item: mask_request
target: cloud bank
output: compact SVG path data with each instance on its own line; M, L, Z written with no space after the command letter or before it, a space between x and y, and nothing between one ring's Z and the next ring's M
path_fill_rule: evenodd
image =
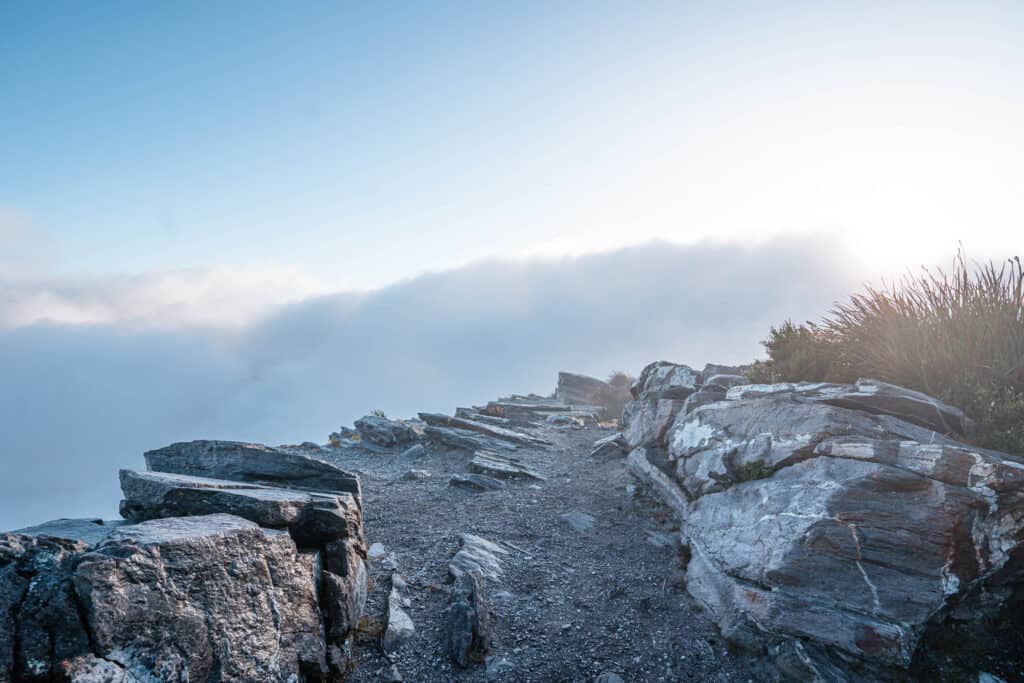
M250 301L251 310L239 317L228 302L219 312L230 324L218 325L217 306L203 304L201 316L185 305L199 291L182 276L182 284L169 283L163 299L133 280L60 286L70 310L61 323L20 324L0 332L0 428L4 436L0 483L0 530L60 516L115 515L118 496L116 468L143 466L141 452L178 440L219 438L281 443L326 439L327 433L377 407L398 416L482 402L501 394L551 391L559 369L601 375L620 368L634 373L651 360L666 359L693 364L745 362L756 356L769 326L782 320L814 318L858 284L827 241L791 239L753 247L653 244L571 259L511 263L490 261L410 280L368 293L315 296L283 306ZM96 319L74 315L92 305L98 287L112 304ZM241 324L259 305L278 307L258 320ZM0 283L9 312L19 300Z

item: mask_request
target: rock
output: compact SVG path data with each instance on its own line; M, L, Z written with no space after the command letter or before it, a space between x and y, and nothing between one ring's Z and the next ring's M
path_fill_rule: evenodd
M504 488L504 483L497 479L485 475L477 474L465 474L467 475L456 474L451 477L449 484L451 486L468 489L481 492L486 491L499 490Z
M625 683L621 676L613 672L607 671L601 673L594 679L594 683Z
M594 442L591 452L591 457L601 460L608 460L623 457L627 454L627 445L621 432L616 432Z
M118 664L137 678L147 680L218 680L227 681L284 680L302 675L327 672L323 630L316 592L317 578L314 556L299 553L287 533L263 530L251 522L225 514L144 522L119 528L95 549L82 555L74 573L74 584L96 656Z
M500 455L491 451L477 450L468 465L471 471L478 474L482 474L498 478L525 478L540 481L545 481L545 477L523 464L517 459Z
M749 380L743 375L737 374L715 374L704 380L703 387L718 387L726 390L732 387L749 384Z
M432 475L431 472L426 470L413 468L407 471L402 477L403 480L423 480L430 479Z
M298 544L305 546L320 546L338 538L362 539L361 514L353 496L347 493L327 494L269 487L261 485L158 472L137 472L121 469L120 478L124 499L121 504L121 516L136 522L168 517L195 516L219 513L232 514L254 522L265 528L287 529Z
M584 421L580 418L576 416L568 414L554 414L547 417L544 422L545 426L555 429L564 430L571 430L582 429L585 425Z
M415 627L412 620L403 608L403 597L400 587L404 585L404 581L396 572L392 577L392 584L387 603L386 626L381 642L381 647L385 654L391 654L395 652L415 634Z
M405 458L419 458L429 454L429 452L423 444L417 443L407 449L400 454L400 457Z
M793 394L805 399L879 415L888 415L945 435L973 435L976 429L974 423L960 410L925 394L871 379L860 379L852 385L822 383L806 383L756 384L732 387L727 396L731 400L788 394Z
M403 422L376 415L368 415L356 420L354 425L363 442L384 448L392 448L409 445L417 440L417 434L413 429Z
M262 445L225 441L193 441L177 444L144 453L147 467L151 471L211 478L328 493L343 492L352 494L361 507L359 477L329 464L300 454L288 453Z
M649 458L650 452L645 448L639 448L632 451L627 459L627 466L630 472L639 480L649 486L657 497L666 505L674 510L680 519L686 519L689 507L686 495L676 482L668 475L652 463Z
M633 398L637 399L646 394L649 400L666 399L684 399L700 387L702 382L701 375L688 366L661 361L648 364L643 370L639 378L631 386L630 391Z
M449 572L456 580L468 572L473 572L486 579L495 581L499 580L503 573L502 558L509 556L509 551L494 543L478 536L470 534L461 534L459 539L461 547L449 563Z
M476 409L471 409L460 407L455 410L455 416L458 417L494 425L507 427L512 425L512 421L506 418L494 416L480 411Z
M621 414L624 407L630 398L628 387L622 386L614 386L604 381L587 376L564 372L560 372L558 376L558 382L555 394L557 399L569 405L585 405L600 406L604 409L602 417L609 418L618 418Z
M596 522L596 518L589 514L578 511L573 511L560 515L562 520L577 532L584 532L593 528Z
M382 543L376 542L369 546L367 554L367 559L371 561L379 561L384 559L388 552L385 546Z
M127 523L121 520L105 520L96 518L69 519L65 518L47 522L36 526L20 529L9 533L30 536L45 536L82 542L90 546L95 545L104 540L112 531Z
M444 427L477 433L489 438L504 441L521 446L545 448L551 445L548 441L509 428L463 418L431 413L419 413L418 417L427 424L434 427Z
M551 415L562 413L570 414L583 420L587 424L596 423L604 414L606 409L602 406L585 405L579 404L571 405L557 399L534 396L513 396L488 403L484 410L486 414L505 419L513 423L528 424L542 422Z
M396 664L392 664L381 671L381 681L384 683L402 683L404 680Z
M424 435L436 442L454 449L473 451L482 449L487 450L517 450L517 446L513 442L487 437L477 432L463 429L443 427L428 425L424 430Z
M733 386L725 399L681 414L669 433L669 462L675 482L638 450L629 455L630 471L649 478L659 490L682 484L666 496L687 505L682 534L691 555L687 569L687 590L707 609L729 641L756 648L768 647L784 675L825 680L903 679L928 634L941 633L947 620L987 620L1008 605L1006 586L1024 576L1024 460L958 443L942 434L966 427L955 409L893 386L864 381L854 385L807 384ZM960 605L977 605L981 595L993 607L958 610ZM943 661L956 661L949 649Z
M628 450L641 447L663 447L665 443L665 436L683 407L685 399L661 399L655 394L644 394L638 399L629 403L624 410L622 420L622 434Z
M491 651L492 626L491 613L486 596L484 582L480 574L473 569L457 575L452 589L450 605L447 609L448 615L447 649L450 658L458 667L467 668L471 663L484 661Z

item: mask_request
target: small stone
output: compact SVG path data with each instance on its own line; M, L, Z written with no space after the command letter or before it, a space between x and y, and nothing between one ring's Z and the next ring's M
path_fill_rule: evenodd
M381 676L381 680L385 683L402 683L403 678L396 664L391 664L388 668L382 669Z
M428 479L432 476L430 472L426 470L413 468L406 472L402 477L403 480L421 480Z
M624 683L624 681L617 673L606 671L600 674L595 678L594 683Z
M578 511L572 511L561 515L561 519L577 532L584 532L593 528L597 520L591 515Z
M367 558L372 561L377 561L383 559L387 554L386 548L381 542L376 542L371 544L367 552Z

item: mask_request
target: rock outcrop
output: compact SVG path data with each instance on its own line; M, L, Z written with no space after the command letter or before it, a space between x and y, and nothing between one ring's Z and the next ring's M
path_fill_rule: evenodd
M632 449L628 466L678 512L682 522L682 541L688 547L687 590L707 608L729 640L774 654L781 670L792 678L826 680L902 679L927 643L926 635L942 631L947 621L991 619L1024 585L1024 460L964 444L974 426L960 410L919 393L867 379L851 385L819 384L751 385L713 375L662 362L647 366L633 387L634 402L626 407L623 434ZM961 608L984 603L987 609Z
M365 443L385 448L407 447L417 440L417 434L410 426L399 420L394 420L378 415L368 415L361 418L354 423L355 429Z
M630 399L630 391L628 386L619 386L588 376L565 372L559 372L555 397L568 405L577 404L599 406L603 409L603 418L608 419L617 419L622 413L623 408Z
M0 537L0 681L26 680L115 681L274 681L325 680L341 675L349 665L349 641L366 601L367 581L358 477L323 462L265 446L227 442L190 442L146 453L149 472L121 471L123 523L98 520L58 520Z

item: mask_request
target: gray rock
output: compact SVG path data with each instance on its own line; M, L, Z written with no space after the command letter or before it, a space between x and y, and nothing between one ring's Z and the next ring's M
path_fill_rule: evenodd
M707 387L711 386L715 387L719 387L726 390L732 387L749 384L749 380L743 375L739 374L715 374L705 379L703 386Z
M413 481L430 479L432 475L430 471L426 470L413 468L407 471L406 473L402 475L402 479Z
M384 559L388 552L385 546L379 542L375 542L369 546L367 553L367 559L371 561L379 561Z
M608 460L623 457L627 454L627 445L621 432L616 432L594 442L591 452L591 457L601 460Z
M396 664L392 664L381 671L381 681L384 683L402 683L404 680Z
M1024 460L954 442L931 428L948 427L956 421L956 411L894 388L860 382L856 385L742 385L729 390L727 400L703 405L679 416L669 435L669 457L682 491L669 497L689 500L682 535L692 554L687 569L687 590L707 608L729 640L754 647L769 646L780 670L801 679L852 680L851 667L871 679L903 678L926 632L958 605L971 604L972 596L1005 594L989 585L999 577L1024 575ZM628 459L632 470L658 482L665 473L635 451ZM986 609L958 614L967 619L989 618Z
M449 563L448 568L450 574L456 579L469 572L473 572L486 579L498 581L504 573L503 559L509 555L509 551L493 542L472 534L461 534L459 539L461 547Z
M387 654L391 654L395 652L415 634L415 627L412 620L403 608L403 595L400 587L404 585L404 581L396 572L392 577L392 584L387 603L386 626L381 641L382 650Z
M638 399L629 403L624 410L622 420L622 434L628 450L643 447L663 447L665 443L665 436L685 404L685 399L658 398L657 394L645 394Z
M631 474L645 484L649 486L656 497L673 510L680 519L686 519L689 509L689 505L686 495L676 482L668 475L651 462L649 458L649 450L645 448L639 448L632 451L627 459L627 466Z
M640 376L633 384L630 389L631 395L635 400L646 394L650 400L663 399L684 399L700 387L702 382L701 375L688 366L662 361L658 361L650 364L643 369Z
M400 454L400 457L405 458L419 458L429 454L428 449L423 444L417 443L407 449Z
M575 430L584 428L585 424L584 420L577 416L564 413L557 413L559 414L549 415L544 421L545 426L555 429L564 430Z
M352 495L347 493L328 494L270 487L254 484L158 472L137 472L121 469L120 478L124 499L121 504L121 516L136 522L167 517L194 516L221 513L236 515L267 528L287 529L298 544L305 546L319 546L339 538L362 539L361 513Z
M606 671L601 673L594 679L594 683L625 683L621 676L613 672Z
M299 454L285 452L262 445L225 441L193 441L172 445L145 453L147 468L152 471L212 478L329 493L344 492L352 494L361 506L359 477L327 463Z
M97 656L116 662L139 679L166 681L215 679L225 681L284 680L302 673L327 672L323 629L317 598L316 566L312 555L299 553L287 533L264 530L250 522L227 514L151 521L118 529L94 550L83 555L74 573L75 587Z
M483 662L491 652L492 624L491 612L486 596L486 591L483 579L476 571L469 570L458 575L452 589L450 605L447 609L448 617L447 649L450 658L457 666L465 668L474 663Z
M469 469L475 473L504 479L517 478L525 478L544 482L544 477L534 470L524 465L518 459L505 456L485 450L477 450L468 464Z
M521 446L532 447L547 447L551 445L549 441L509 428L459 417L453 417L432 413L419 413L418 417L427 424L433 427L451 428L480 434L487 438L504 441Z
M543 421L550 415L560 413L567 413L580 418L587 424L591 424L602 418L605 413L605 408L600 406L577 404L569 404L557 399L534 396L513 396L488 403L484 410L486 414L505 419L513 423L526 424L532 424Z
M505 488L504 482L489 476L478 474L457 474L452 476L449 482L450 486L472 490L480 492L498 490Z
M401 421L375 415L368 415L356 420L354 425L363 442L384 448L392 448L406 446L417 440L417 434L411 427Z
M428 425L424 430L424 436L438 443L453 449L473 451L478 450L507 450L511 451L518 450L516 444L505 440L492 438L473 431L462 429Z
M104 540L112 531L127 523L121 520L105 520L97 518L85 518L71 519L63 518L46 522L42 524L17 530L9 533L30 536L45 536L82 542L90 546L95 545Z
M589 514L578 511L573 511L560 515L562 520L577 532L584 532L593 528L596 522L596 518Z
M556 398L569 405L586 405L599 406L603 408L603 418L617 418L622 412L623 408L630 398L628 386L614 386L605 381L579 374L560 372L558 376L558 382L555 394Z

